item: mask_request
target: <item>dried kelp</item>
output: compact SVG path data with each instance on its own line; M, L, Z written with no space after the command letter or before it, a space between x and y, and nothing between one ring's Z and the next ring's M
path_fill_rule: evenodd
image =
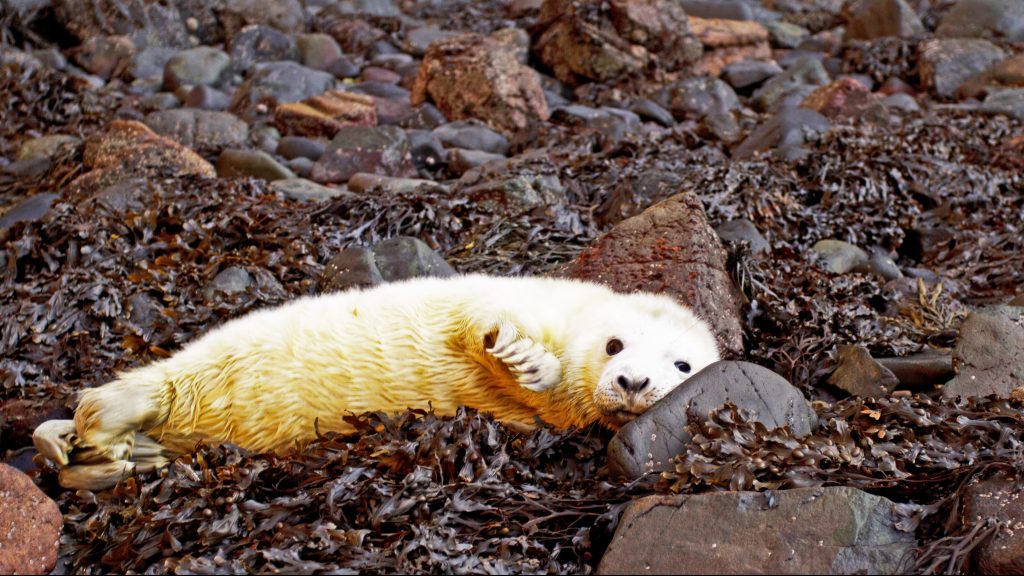
M346 419L358 429L353 436L328 435L302 452L283 457L245 454L231 447L204 447L192 456L179 459L162 475L131 479L110 492L63 494L69 531L61 546L76 573L138 572L153 573L299 573L355 571L397 573L584 573L595 563L594 542L607 542L620 504L629 496L629 487L604 481L598 470L608 433L598 430L558 434L544 427L529 435L515 434L474 411L462 411L448 419L414 411L392 418L375 413Z

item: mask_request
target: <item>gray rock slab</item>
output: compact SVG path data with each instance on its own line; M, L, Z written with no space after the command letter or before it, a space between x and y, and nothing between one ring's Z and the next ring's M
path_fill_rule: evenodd
M914 534L898 530L894 502L850 487L826 487L822 488L800 488L769 493L749 492L719 492L696 495L650 496L634 501L626 508L615 535L598 567L597 574L890 574L899 571L901 559L916 545Z
M712 364L691 377L636 419L622 427L609 444L609 467L616 473L628 478L637 478L646 474L670 468L672 458L682 452L692 437L684 428L690 419L706 419L711 411L730 401L739 408L752 411L755 419L770 429L788 426L797 437L809 434L817 423L817 416L801 392L781 376L765 368L748 362L736 361L720 361Z

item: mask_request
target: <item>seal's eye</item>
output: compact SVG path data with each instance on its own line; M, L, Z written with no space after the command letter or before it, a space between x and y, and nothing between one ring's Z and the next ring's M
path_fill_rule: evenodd
M689 373L691 370L691 366L687 362L683 361L676 361L675 366L678 370L684 373Z
M611 338L608 342L606 346L606 353L610 356L616 355L624 349L624 345L621 340L615 338Z

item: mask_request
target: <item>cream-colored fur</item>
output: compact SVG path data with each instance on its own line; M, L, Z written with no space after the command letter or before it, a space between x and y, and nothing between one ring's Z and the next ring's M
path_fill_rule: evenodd
M163 456L191 451L197 441L228 442L256 451L283 451L315 439L315 430L349 432L345 414L372 411L399 412L410 408L433 408L438 414L452 414L460 405L481 409L506 422L532 425L537 417L557 427L583 426L598 420L614 428L646 409L689 376L719 358L714 338L707 325L668 297L645 294L620 295L593 283L541 278L503 278L474 275L442 279L418 279L365 290L302 298L277 308L253 312L215 329L167 359L127 372L107 385L83 392L73 424L46 423L34 435L41 452L67 468L61 482L74 487L109 485L133 469L132 462L162 463ZM611 337L623 341L623 350L609 357L606 344ZM641 390L627 391L621 383L651 379ZM132 451L139 441L145 444L145 459ZM156 439L166 450L162 455L146 438ZM681 374L677 361L686 361L692 370Z

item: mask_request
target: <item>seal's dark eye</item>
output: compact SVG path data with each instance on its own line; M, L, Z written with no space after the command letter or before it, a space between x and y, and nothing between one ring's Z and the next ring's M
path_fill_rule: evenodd
M675 366L678 370L684 373L689 373L691 370L691 366L687 362L683 361L676 361Z
M615 338L611 338L608 342L606 346L606 353L610 356L616 355L624 349L624 345L621 340Z

